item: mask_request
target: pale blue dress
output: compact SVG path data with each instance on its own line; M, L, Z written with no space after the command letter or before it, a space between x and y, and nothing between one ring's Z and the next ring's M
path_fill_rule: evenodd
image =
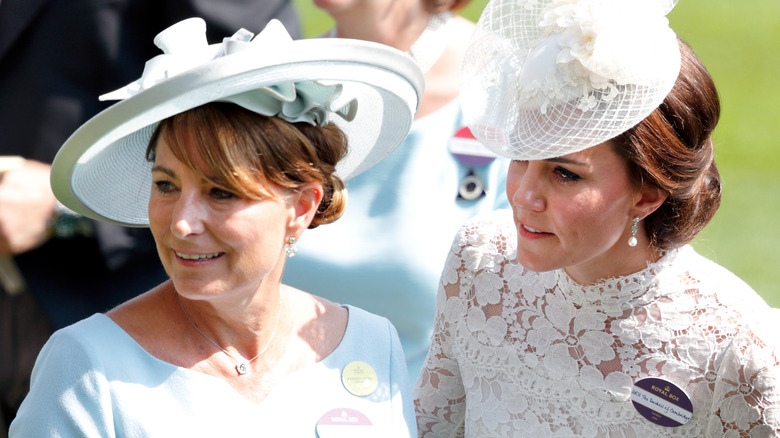
M337 437L361 436L416 437L416 427L403 355L395 330L387 320L348 305L349 319L344 337L336 349L322 361L288 376L259 404L247 400L221 379L159 360L149 354L107 316L98 314L56 332L41 351L32 374L31 389L10 429L10 437L244 437L252 436ZM378 376L376 389L367 396L353 395L342 382L342 370L353 361L362 361L373 369Z
M415 381L428 351L435 313L435 299L440 275L454 235L466 220L482 212L509 207L504 193L508 161L499 157L483 165L469 165L459 160L450 150L451 141L455 133L464 126L458 98L437 111L414 121L411 131L403 144L381 163L346 183L349 197L345 214L335 222L306 232L298 242L298 254L286 262L284 283L337 302L354 305L388 318L398 331L407 361L411 381ZM471 170L484 184L485 194L474 200L458 199L459 186Z

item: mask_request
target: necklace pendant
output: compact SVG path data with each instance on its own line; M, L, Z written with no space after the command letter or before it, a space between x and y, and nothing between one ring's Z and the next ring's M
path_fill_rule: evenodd
M236 366L236 371L237 371L239 375L243 375L247 374L248 370L248 368L247 363L241 363Z

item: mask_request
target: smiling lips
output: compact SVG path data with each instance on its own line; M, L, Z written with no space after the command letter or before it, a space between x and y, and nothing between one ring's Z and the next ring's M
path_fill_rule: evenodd
M536 239L553 236L552 233L545 232L529 226L519 222L518 230L520 234L523 238L531 240L532 239Z
M526 225L522 225L522 227L526 229L528 231L534 233L542 233L542 231L535 229Z
M178 257L185 260L198 261L204 261L213 259L222 255L222 252L206 254L187 254L178 252L174 252Z

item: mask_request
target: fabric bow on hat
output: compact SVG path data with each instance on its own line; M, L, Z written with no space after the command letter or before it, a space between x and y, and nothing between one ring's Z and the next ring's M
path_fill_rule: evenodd
M100 96L99 100L123 100L149 89L166 80L219 58L246 51L254 51L260 57L279 52L294 41L280 22L273 21L253 39L254 34L242 28L220 44L208 45L206 38L206 22L200 18L191 18L175 24L156 36L153 43L164 52L146 62L141 78L117 90ZM357 109L357 100L347 94L342 83L322 81L305 81L301 82L287 82L259 88L219 99L219 101L231 102L252 111L269 117L276 116L290 122L305 122L322 126L329 122L329 113L334 113L348 121L354 120Z
M577 103L584 111L597 105L592 93L596 90L604 90L602 99L609 100L618 93L616 87L628 84L643 85L652 83L668 75L667 71L679 69L674 65L679 62L668 56L668 47L676 47L676 36L669 26L665 16L668 11L666 1L636 0L556 0L547 5L540 15L539 30L543 35L542 39L526 57L519 81L520 106L527 108L540 108L544 113L547 106L578 99Z

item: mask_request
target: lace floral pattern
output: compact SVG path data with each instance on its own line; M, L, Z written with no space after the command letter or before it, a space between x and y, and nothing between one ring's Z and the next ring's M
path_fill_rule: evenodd
M514 261L515 229L507 212L495 212L466 224L455 240L441 279L434 336L427 362L416 384L415 397L420 437L502 437L521 436L650 437L777 436L780 432L780 368L776 322L778 317L751 288L723 268L698 255L690 246L667 252L659 261L634 274L589 286L579 285L561 270L544 273L529 272ZM669 428L655 425L640 415L631 404L630 392L634 381L646 377L658 377L672 382L684 390L693 402L694 417L684 426Z

